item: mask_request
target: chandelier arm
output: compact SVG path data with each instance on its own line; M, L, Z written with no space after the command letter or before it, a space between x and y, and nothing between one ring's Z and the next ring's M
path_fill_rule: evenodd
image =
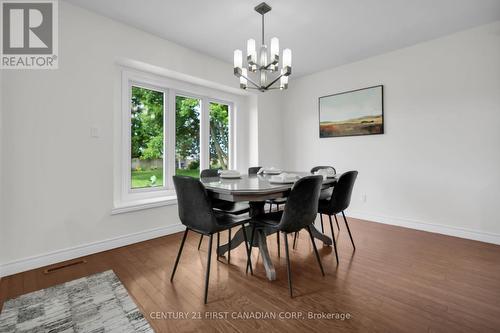
M250 78L243 75L240 75L243 77L249 82L253 84L257 89L259 89L262 87L259 85L251 79Z
M266 86L265 87L266 91L268 89L275 83L284 75L282 74L281 74L277 77L270 83Z

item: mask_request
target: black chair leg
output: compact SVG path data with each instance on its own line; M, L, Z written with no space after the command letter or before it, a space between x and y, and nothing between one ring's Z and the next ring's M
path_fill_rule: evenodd
M324 215L320 213L321 228L323 235L325 233L324 230L323 220L322 215Z
M294 238L292 247L295 251L296 247L296 241L298 237L299 233L300 232L295 232L294 234Z
M287 265L288 284L289 288L289 293L291 298L293 297L292 284L291 271L290 264L289 255L288 238L286 233L282 233L284 234L285 242L286 257Z
M279 258L280 256L280 236L278 231L277 233L277 252Z
M340 229L338 221L336 214L334 214L335 221L338 229L339 231Z
M220 234L221 233L217 232L217 240L216 255L216 260L219 261L220 261L219 256L220 239Z
M242 229L245 243L245 247L247 254L247 264L246 273L248 273L248 267L250 267L250 270L252 276L253 274L253 270L251 262L251 244L248 244L248 239L247 237L245 225L242 225Z
M200 238L198 246L198 250L199 252L203 239L203 233L202 235L201 233Z
M331 216L332 215L329 215L329 219L331 230L332 236L332 240L334 248L336 259L337 264L338 266L339 262L337 250L335 237L334 232Z
M321 260L315 243L314 238L311 231L311 227L309 226L307 226L308 231L310 236L315 254L315 255L320 267L322 275L324 276L325 275Z
M348 224L347 220L345 216L344 211L342 211L342 215L347 228L350 239L353 246L354 250L356 249L355 246L350 230Z
M252 250L254 239L256 229L256 225L254 223L252 226L251 237L249 245L249 258L250 258ZM251 265L251 261L249 260L247 260L246 274L247 273L248 273L249 266Z
M212 248L213 234L210 234L208 249L207 266L206 271L205 284L204 299L204 303L207 304L208 294L209 278L210 274L210 270L211 256Z
M229 228L228 233L228 261L227 259L228 264L230 264L231 254L231 228Z
M172 282L173 279L179 262L180 258L184 245L189 229L186 228L180 246L179 250L174 266L171 276L170 281Z

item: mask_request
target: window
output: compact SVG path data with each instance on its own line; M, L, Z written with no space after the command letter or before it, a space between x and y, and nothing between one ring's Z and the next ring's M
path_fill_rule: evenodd
M200 170L208 168L225 169L234 168L232 149L232 113L234 104L226 99L230 95L220 92L220 100L218 91L180 81L124 69L122 73L122 88L120 125L122 134L118 143L115 170L115 208L113 212L121 212L135 209L130 207L137 207L146 205L157 206L162 202L175 200L175 193L172 180L172 175L182 175L199 177Z
M210 117L209 125L210 133L209 144L209 156L210 168L215 169L229 169L229 127L229 105L215 102L211 102L209 106L209 119Z
M164 105L165 95L163 92L132 85L131 90L131 179L130 183L132 189L164 186Z
M175 120L176 128L176 175L182 175L195 177L199 177L200 167L200 132L201 110L201 99L182 96L176 96L175 100L176 108L176 116Z

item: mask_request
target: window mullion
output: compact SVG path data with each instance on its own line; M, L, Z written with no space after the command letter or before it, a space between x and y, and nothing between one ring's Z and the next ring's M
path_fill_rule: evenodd
M209 161L209 102L208 98L203 97L202 100L202 106L200 124L200 170L206 169L210 168Z
M173 189L173 185L172 176L175 175L175 156L176 134L176 117L175 119L176 111L176 105L175 101L176 97L176 92L172 90L166 90L168 102L165 117L167 122L165 126L167 133L165 136L166 143L165 141L164 145L167 157L165 163L167 163L165 169L166 185L168 189Z

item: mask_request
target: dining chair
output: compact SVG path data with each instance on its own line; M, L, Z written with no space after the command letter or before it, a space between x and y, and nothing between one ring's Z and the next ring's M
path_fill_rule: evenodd
M255 166L257 167L249 167L248 170L248 175L254 175L258 173L258 171L263 167L259 166Z
M242 227L247 257L247 266L251 261L245 227L245 223L249 222L249 218L246 216L233 215L222 212L218 212L213 209L211 198L208 195L203 184L197 179L185 176L173 176L173 180L177 196L179 217L182 223L186 228L180 246L173 269L170 280L172 282L178 265L188 232L192 231L209 237L207 265L205 279L204 303L207 304L210 269L213 234L238 226ZM251 270L252 275L254 270Z
M329 199L331 196L333 189L333 184L327 188L322 188L320 194L320 200L325 199ZM332 166L316 166L312 168L311 167L310 173L313 174L318 171L324 169L332 169L335 175L336 173L336 169ZM296 250L296 246L297 240L299 236L299 232L296 232L294 235L292 248ZM322 233L326 233L324 231L324 227L322 219L321 220L321 227ZM340 230L338 222L337 221L337 226L338 230Z
M330 199L333 191L333 186L335 185L331 184L333 185L329 187L321 190L320 195L320 200ZM331 169L332 169L334 173L335 176L336 174L336 169L332 166L316 166L310 169L311 175L320 170ZM323 222L321 222L321 227L322 233L324 233L324 229ZM336 224L339 231L340 229L338 222L336 220ZM293 247L295 248L295 244Z
M250 244L253 244L253 240L257 228L268 228L275 229L277 233L284 236L286 255L288 282L290 297L293 297L291 269L290 264L288 240L288 234L297 232L305 228L308 230L314 250L322 275L325 275L319 254L315 244L311 229L317 214L318 201L323 179L322 176L308 176L298 180L294 185L291 191L286 205L283 211L273 212L252 218L252 228ZM250 245L250 255L252 249Z
M325 214L329 216L329 221L337 264L338 264L338 256L331 215L334 215L336 222L337 220L336 214L341 213L343 218L353 247L355 251L355 246L347 220L343 211L348 208L350 204L354 184L358 174L358 171L349 171L342 174L333 188L333 191L330 199L319 200L318 207L318 213L320 214L321 222L322 224L322 214Z
M249 204L245 202L231 202L217 199L213 199L212 203L214 210L237 215L248 213L250 209ZM205 169L200 172L200 178L211 178L220 177L219 173L219 169ZM228 233L229 245L231 240L232 234L232 230L228 228ZM198 245L198 250L200 249L203 239L203 234L201 234L200 239ZM220 245L220 235L221 234L217 233L217 249ZM227 256L228 263L230 263L231 255L231 249L228 249L228 258Z
M266 203L269 204L269 212L272 212L272 209L273 205L276 205L276 210L279 211L280 209L280 205L282 205L286 204L287 200L287 198L273 198L275 199L270 199L266 200ZM279 243L279 236L278 238L278 245ZM279 249L279 244L278 247Z

